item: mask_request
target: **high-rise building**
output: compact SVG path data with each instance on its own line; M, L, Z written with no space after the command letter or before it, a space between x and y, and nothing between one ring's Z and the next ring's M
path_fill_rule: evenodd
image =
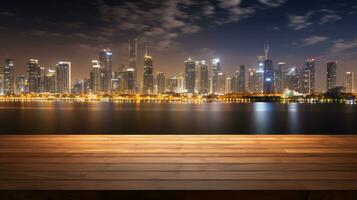
M128 68L126 71L125 83L126 89L126 93L133 94L137 92L137 89L135 79L135 73L136 73L135 69L131 68Z
M264 73L263 69L255 69L253 68L248 70L248 89L249 93L256 94L262 94L263 92L263 73Z
M284 89L287 89L292 90L297 92L301 92L302 91L301 87L302 88L301 70L298 70L300 69L296 67L292 67L285 72L284 73Z
M357 84L356 76L355 72L346 72L346 92L349 93L355 93L356 91L356 82Z
M148 55L147 51L146 51L144 59L144 69L143 86L143 94L153 94L154 92L154 83L153 66L153 62L152 57Z
M199 93L202 94L208 94L209 92L209 73L208 64L207 66L206 61L201 61L199 65Z
M195 93L196 71L196 65L195 61L190 58L186 61L185 62L185 90L187 93L191 93L191 94Z
M220 60L217 58L216 58L212 60L212 87L211 85L212 89L212 94L217 94L218 92L218 77L221 72Z
M238 72L237 81L237 91L235 92L243 93L247 92L246 91L245 74L245 66L243 65L241 65Z
M22 94L26 93L26 80L25 76L18 76L16 79L16 94Z
M110 93L111 89L112 69L112 53L110 49L103 49L99 54L99 65L101 66L101 70L102 76L101 74L102 80L101 86L102 92Z
M335 61L331 62L328 62L327 65L327 90L329 90L333 88L336 88L337 84L336 81L337 83L337 62Z
M15 94L15 68L14 63L12 59L5 59L5 61L3 71L3 93L6 94Z
M166 92L166 87L165 76L164 72L158 72L157 75L157 92L158 94L162 94Z
M183 93L184 91L184 75L183 77L182 73L178 76L177 81L178 79L178 93Z
M4 74L2 73L0 73L0 94L4 94Z
M137 70L138 72L137 65L137 47L138 39L134 38L129 40L129 65L130 73L133 74L134 84L133 82L135 90L137 90Z
M263 90L264 94L273 94L274 92L274 72L273 61L268 59L269 60L265 60L264 65L263 83Z
M62 61L58 63L56 67L56 92L59 93L63 93L70 94L72 85L71 84L71 62L62 62Z
M316 88L315 81L315 70L316 60L314 59L308 59L304 66L302 74L303 74L302 80L303 78L302 87L302 93L306 94L310 94L314 93Z
M168 82L167 87L168 91L174 93L178 93L178 81L177 77L172 77L168 79L167 84Z
M237 70L233 76L231 78L231 92L236 93L238 93L238 85L239 71Z
M92 67L90 75L90 84L91 92L96 93L102 92L101 91L101 85L102 81L101 80L101 76L102 72L101 71L101 67L98 60L92 60Z
M45 73L44 82L44 91L47 92L52 93L56 93L56 70L50 69L49 68L46 74Z
M275 80L274 82L275 86L274 86L276 94L277 93L283 93L285 88L284 87L284 73L286 70L286 63L284 62L280 62L278 63L278 67L275 71L275 77L274 75Z
M216 89L218 89L217 94L225 94L227 89L226 86L226 77L221 71L218 75L218 79L216 80L218 80L217 84L218 88Z
M232 78L229 76L228 75L225 79L225 94L233 93L232 92L232 86L231 88L232 84Z
M27 63L26 70L27 88L27 92L32 93L39 93L40 91L40 73L41 71L38 60L36 59L29 59L31 60Z
M84 94L84 81L82 80L76 80L72 88L72 94L81 95L79 94Z

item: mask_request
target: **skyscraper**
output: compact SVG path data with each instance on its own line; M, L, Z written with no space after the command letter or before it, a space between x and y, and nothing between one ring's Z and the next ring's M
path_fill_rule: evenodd
M157 75L157 90L158 94L162 94L166 92L166 83L165 76L164 72L158 72Z
M218 92L218 77L221 72L220 60L217 58L216 58L212 60L212 92L213 94L217 94Z
M101 68L98 60L92 60L92 68L90 74L90 84L91 92L96 93L100 92L101 86Z
M146 51L144 59L144 69L143 86L143 94L153 94L154 92L154 84L153 67L153 62L152 57L148 55L147 51Z
M14 63L12 59L5 59L5 61L3 71L3 93L6 94L15 94L15 68Z
M248 74L248 89L250 93L255 94L259 94L263 93L263 72L264 72L261 68L260 70L254 69L249 69Z
M27 87L27 92L32 93L36 93L40 92L40 68L39 63L37 59L30 59L30 60L27 64L26 69Z
M272 60L268 60L270 59L266 60L265 60L264 64L263 85L263 90L264 94L273 94L274 92L274 69Z
M26 80L25 76L18 76L16 79L16 94L24 94L26 91Z
M58 63L56 67L56 92L59 93L65 93L70 94L71 92L71 62L62 62L62 61Z
M137 90L137 56L137 47L138 39L134 38L129 40L129 65L130 73L134 74L133 75L133 82L135 90Z
M284 89L294 90L292 91L300 92L302 91L301 88L302 83L300 83L304 80L301 80L301 70L298 69L300 68L295 67L291 67L291 68L287 70L284 74Z
M356 80L357 82L356 78L356 74L353 72L346 72L346 92L349 93L354 93L356 89Z
M199 86L199 93L202 94L208 94L209 92L209 75L208 64L207 66L206 61L201 61L199 67Z
M49 68L46 74L45 73L44 82L44 88L45 92L54 93L56 93L56 70L50 69Z
M218 75L217 90L218 88L217 94L221 94L219 95L225 94L227 89L226 86L226 78L225 73L224 75L221 71Z
M239 69L239 71L237 79L237 92L241 93L245 93L246 91L245 75L245 66L243 65L241 65Z
M187 93L191 93L191 94L195 93L195 89L196 73L196 65L195 61L190 58L186 61L185 62L185 89Z
M99 65L101 66L101 70L102 76L101 74L102 80L102 91L108 93L111 91L111 87L112 71L112 53L110 49L103 49L99 54Z
M302 88L302 92L305 94L310 94L314 93L316 88L315 81L315 68L316 60L314 59L308 59L303 69L303 75L302 80L303 78Z
M284 89L285 89L284 86L284 73L286 69L285 70L286 66L286 63L284 62L280 62L278 63L278 67L275 71L275 82L274 80L275 86L275 92L279 93L283 93Z
M167 87L168 91L174 93L178 93L178 81L177 77L173 77L169 78L167 82L168 82Z
M133 94L137 92L136 83L134 77L135 79L135 73L136 73L135 69L131 68L128 68L126 71L125 83L126 89L126 93Z
M327 65L327 90L329 90L336 87L338 85L336 84L337 78L337 62L335 61L331 62L328 62Z

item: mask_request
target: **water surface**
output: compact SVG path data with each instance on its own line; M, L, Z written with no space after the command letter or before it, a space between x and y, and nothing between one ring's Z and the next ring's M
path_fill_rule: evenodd
M0 102L0 134L136 134L174 134L178 133L185 134L357 134L357 106L345 104L303 104L293 103L289 104L277 103L253 103L231 104L217 103L195 104L165 103L126 103L104 102Z

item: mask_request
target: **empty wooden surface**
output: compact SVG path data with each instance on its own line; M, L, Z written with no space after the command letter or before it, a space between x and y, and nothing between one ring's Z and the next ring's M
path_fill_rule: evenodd
M0 139L0 190L129 190L133 189L156 190L284 190L357 190L357 136L297 135L2 135Z

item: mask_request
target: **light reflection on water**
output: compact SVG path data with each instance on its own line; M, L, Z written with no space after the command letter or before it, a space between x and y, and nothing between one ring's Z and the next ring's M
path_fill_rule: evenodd
M356 105L336 104L262 103L225 104L221 103L194 104L170 103L128 103L102 102L70 102L47 102L0 102L0 133L6 134L17 133L29 133L48 134L57 133L66 134L83 133L87 134L94 133L98 134L103 133L119 134L124 133L148 133L159 134L182 133L193 134L197 133L204 134L304 134L357 134L357 118Z

